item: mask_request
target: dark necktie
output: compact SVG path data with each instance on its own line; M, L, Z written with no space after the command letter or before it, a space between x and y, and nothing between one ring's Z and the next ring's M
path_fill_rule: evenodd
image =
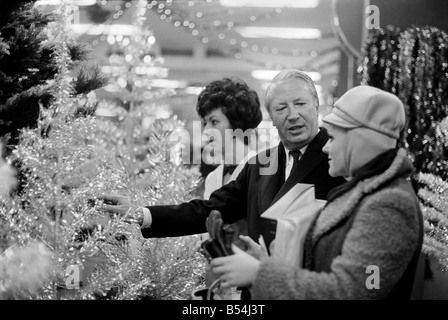
M288 177L284 182L277 193L272 201L271 205L277 201L280 198L288 191L298 182L297 179L297 175L298 177L300 171L299 168L299 159L301 155L301 154L300 150L293 150L295 151L290 151L290 152L294 159L293 166ZM285 177L285 173L283 170L283 175L281 176Z
M301 151L299 150L293 150L289 152L293 158L293 166L291 170L287 180L285 182L289 180L296 175L296 171L298 170L299 164L299 160L301 155Z

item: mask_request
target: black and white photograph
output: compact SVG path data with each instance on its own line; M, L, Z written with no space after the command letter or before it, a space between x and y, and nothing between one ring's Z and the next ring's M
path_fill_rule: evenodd
M0 2L0 300L111 300L140 301L142 310L157 310L168 318L274 318L293 305L274 304L273 300L448 300L448 18L447 0L8 0Z

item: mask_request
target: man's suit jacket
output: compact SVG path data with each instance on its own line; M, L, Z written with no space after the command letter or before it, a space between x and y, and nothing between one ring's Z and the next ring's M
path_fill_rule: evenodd
M154 237L168 237L194 234L206 232L206 218L213 209L220 211L223 219L224 223L233 223L247 216L248 234L253 240L258 241L259 234L260 215L272 204L288 191L296 183L306 183L315 185L316 199L326 199L327 193L333 188L345 182L343 178L331 178L328 173L329 168L327 155L321 151L328 138L327 131L322 127L319 133L308 146L299 163L300 171L298 175L284 183L285 160L286 154L281 143L277 147L264 151L248 161L236 180L231 182L212 193L209 200L194 200L179 205L153 206L147 207L151 210L152 220L151 228L142 229L143 236L147 238ZM272 164L278 168L267 175L262 173L270 172L267 168L272 168Z

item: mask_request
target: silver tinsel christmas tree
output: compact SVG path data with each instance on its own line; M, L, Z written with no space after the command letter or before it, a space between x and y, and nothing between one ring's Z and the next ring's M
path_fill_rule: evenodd
M173 151L175 147L170 138L172 133L184 125L173 116L159 120L153 116L156 98L149 100L141 99L127 109L105 102L102 107L114 111L113 117L76 116L77 105L84 102L73 97L68 67L71 62L66 48L70 37L65 22L67 10L62 5L58 20L51 30L58 47L56 58L59 66L58 76L55 80L58 86L57 94L51 107L40 115L37 128L22 130L19 143L7 161L20 160L24 177L20 191L10 194L2 193L2 204L0 208L1 237L9 246L0 259L0 299L187 299L192 291L203 285L203 276L206 260L199 252L200 240L197 236L161 239L143 239L137 225L123 217L110 217L102 208L103 204L95 199L102 193L115 193L127 196L137 205L149 205L159 203L174 203L190 199L201 177L197 168L188 168L180 164ZM35 260L36 252L40 258Z

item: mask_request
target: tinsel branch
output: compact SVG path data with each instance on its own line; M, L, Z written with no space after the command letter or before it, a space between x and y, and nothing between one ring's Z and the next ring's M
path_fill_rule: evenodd
M429 174L420 173L418 178L421 186L418 192L418 196L421 202L422 211L425 221L425 231L423 252L435 258L442 271L448 271L448 205L447 201L448 189L448 183L443 180L439 177Z
M447 244L445 243L441 243L438 241L430 237L425 237L423 245L422 252L429 256L434 257L441 271L448 272L448 267L447 269L448 261L448 255Z
M431 223L436 224L442 227L448 228L448 220L446 214L440 212L433 208L425 206L422 206L423 215L427 221Z
M431 206L435 208L440 212L447 214L448 210L448 206L445 199L448 199L448 183L439 177L431 174L419 173L419 182L423 184L424 188L419 191L419 195L421 191L422 198L426 200Z

